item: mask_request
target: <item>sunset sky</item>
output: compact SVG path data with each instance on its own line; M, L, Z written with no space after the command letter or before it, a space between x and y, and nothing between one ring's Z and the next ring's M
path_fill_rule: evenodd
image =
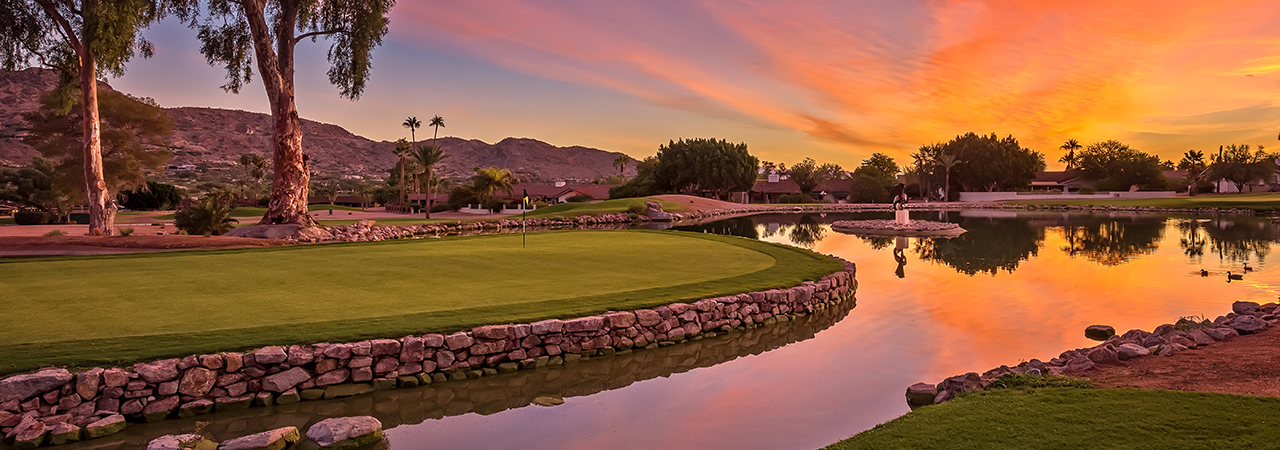
M1179 1L719 1L451 0L426 2L402 0L392 11L390 33L375 54L372 76L364 97L355 103L340 98L326 80L325 42L299 44L298 103L302 117L335 124L377 141L409 136L400 123L408 116L446 118L442 134L494 142L509 136L536 138L557 145L581 145L626 153L642 159L670 138L713 137L745 142L756 157L792 164L807 156L852 168L873 152L886 152L903 164L918 146L968 132L1012 134L1028 148L1043 152L1056 169L1062 141L1074 138L1086 143L1115 138L1175 162L1184 151L1234 143L1280 147L1280 2L1236 0L1229 2ZM127 75L111 84L135 95L151 96L165 106L203 106L268 111L259 79L237 96L220 91L224 70L207 66L191 30L168 21L147 32L158 45L156 58L132 62Z

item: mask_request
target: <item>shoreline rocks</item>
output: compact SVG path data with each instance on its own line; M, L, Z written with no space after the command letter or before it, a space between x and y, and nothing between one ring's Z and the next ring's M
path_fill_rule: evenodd
M724 296L630 311L611 311L587 317L545 320L533 323L489 325L446 335L436 334L356 342L264 347L250 352L225 352L139 363L129 368L93 368L77 374L58 368L0 379L7 400L0 403L0 433L24 432L31 445L47 445L50 428L63 423L60 433L91 439L118 433L126 427L126 421L151 422L173 417L189 417L212 412L366 394L376 390L469 379L631 351L673 345L729 331L770 324L820 311L851 296L856 285L856 265L842 260L844 269L794 287Z
M1121 335L1115 335L1114 328L1104 325L1093 325L1086 328L1086 336L1101 336L1109 333L1098 346L1066 351L1046 362L1034 359L1012 367L1004 365L980 374L972 373L948 378L934 387L937 393L932 401L925 400L928 383L917 383L908 388L906 396L909 404L914 407L943 402L953 398L960 393L976 389L986 389L999 377L1006 374L1052 375L1067 375L1085 372L1093 369L1098 365L1118 365L1130 360L1153 355L1166 356L1193 348L1208 346L1245 334L1258 333L1280 323L1280 303L1235 302L1232 307L1232 312L1211 321L1205 320L1198 322L1182 318L1177 323L1161 325L1150 332L1137 329L1131 330Z

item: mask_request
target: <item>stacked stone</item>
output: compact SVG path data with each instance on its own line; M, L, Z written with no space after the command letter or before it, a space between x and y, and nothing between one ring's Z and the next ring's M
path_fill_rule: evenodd
M1280 322L1280 303L1235 302L1232 307L1233 311L1212 321L1197 322L1181 318L1178 323L1160 325L1150 332L1134 329L1117 336L1113 327L1095 324L1086 329L1086 336L1100 339L1105 336L1105 341L1096 346L1066 351L1046 362L1034 359L1012 367L1003 365L979 375L975 372L950 377L936 385L918 383L908 388L907 397L909 403L916 406L944 402L962 392L987 388L999 377L1006 374L1057 375L1080 373L1092 370L1097 364L1119 364L1130 359L1151 355L1167 356L1189 349L1208 346L1242 335L1258 333Z
M619 311L568 320L551 319L533 323L484 326L447 335L435 334L347 343L263 347L254 351L196 355L133 365L129 370L96 368L74 375L64 369L50 369L0 380L0 432L21 447L67 442L121 431L126 420L153 422L175 416L186 417L212 412L363 394L378 389L411 386L454 379L471 378L574 361L586 355L614 353L618 351L672 345L713 331L725 331L788 319L793 315L818 311L853 294L856 266L845 261L843 270L791 288L727 296L632 311Z

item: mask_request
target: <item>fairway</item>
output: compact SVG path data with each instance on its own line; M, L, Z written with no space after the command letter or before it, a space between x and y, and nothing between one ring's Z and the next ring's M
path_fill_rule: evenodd
M1141 199L1093 200L1030 201L1010 201L1005 203L1012 204L1030 205L1105 206L1132 207L1183 208L1216 208L1247 209L1259 211L1267 211L1280 209L1280 193L1258 193L1252 194L1218 195L1201 195L1193 197L1184 197Z
M430 332L452 332L478 325L576 316L793 285L840 270L839 262L807 251L740 238L688 233L644 231L562 231L530 234L525 248L518 234L307 246L20 260L0 264L5 275L0 288L5 294L0 304L0 374L51 364L91 364L247 348L264 345L349 340Z
M1151 390L1050 388L1030 390L996 390L972 393L942 404L927 406L831 446L829 450L878 449L1216 449L1231 448L1274 448L1280 436L1280 399L1221 394Z

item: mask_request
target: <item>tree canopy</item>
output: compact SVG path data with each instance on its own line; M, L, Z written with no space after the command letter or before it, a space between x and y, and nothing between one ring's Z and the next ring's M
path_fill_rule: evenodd
M745 191L750 189L756 178L759 159L749 154L745 143L734 144L724 140L696 138L687 140L682 139L660 146L653 171L655 188L661 191L691 194L705 190L714 192L722 199L731 191Z
M1212 163L1208 169L1210 176L1216 179L1225 179L1235 184L1238 192L1243 192L1247 184L1267 178L1276 172L1277 167L1274 161L1279 155L1266 152L1261 145L1256 152L1251 152L1251 148L1248 144L1240 145L1233 144L1222 147L1221 155L1211 155Z
M838 165L830 163L825 163L820 165L814 160L806 157L803 161L792 166L788 172L790 180L796 183L799 188L801 194L807 195L824 182L824 181L838 179L844 177L844 170Z
M970 132L943 143L925 145L912 155L925 177L942 185L949 182L949 187L959 187L966 191L978 191L1015 190L1028 187L1038 172L1046 168L1044 154L1025 148L1011 135L1001 138L994 133L987 135L980 135Z
M1096 187L1101 190L1127 190L1134 185L1144 188L1164 189L1168 181L1164 177L1158 157L1132 148L1118 140L1108 140L1091 144L1077 154L1077 166L1087 179L1096 180Z

